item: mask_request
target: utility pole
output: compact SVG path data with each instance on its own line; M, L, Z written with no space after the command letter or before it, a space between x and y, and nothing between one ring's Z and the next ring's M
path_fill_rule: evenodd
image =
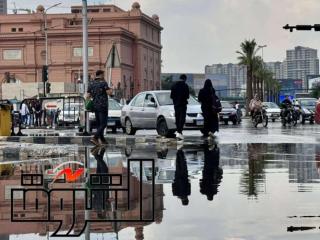
M84 90L83 95L87 92L88 86L88 27L87 8L87 0L82 0L82 6L83 4L82 13L83 32L83 45L82 49L83 53L83 85L84 83L83 92Z
M48 34L47 17L47 12L48 10L57 6L61 4L61 2L56 4L55 4L49 7L43 11L44 23L45 42L45 54L46 52L45 58L46 56L45 60L45 64L47 68L47 72L48 70ZM44 82L44 89L43 87L44 98L46 95L46 84L48 83Z

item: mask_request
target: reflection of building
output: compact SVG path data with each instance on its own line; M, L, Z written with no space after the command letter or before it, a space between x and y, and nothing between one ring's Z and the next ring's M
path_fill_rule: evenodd
M140 222L140 183L137 178L127 175L127 169L120 166L109 168L109 173L118 173L122 174L123 187L126 187L127 178L130 177L130 209L127 208L127 194L118 192L118 209L114 212L108 202L115 205L115 191L111 191L111 195L106 202L106 210L103 215L100 210L101 206L93 203L93 210L90 210L89 217L92 220L101 220L101 215L106 219L138 220L135 222L106 222L90 223L90 233L97 233L118 232L123 229L129 227L134 227L136 231L136 239L143 239L143 227L151 223L149 222ZM20 167L16 166L14 175L4 176L0 177L0 236L7 236L13 234L15 235L33 233L38 233L43 236L57 229L57 223L47 223L43 222L37 223L12 223L10 220L10 189L5 186L20 188ZM31 192L26 195L26 210L23 210L21 200L15 200L14 217L20 219L26 218L39 219L46 219L47 215L47 199L46 195L40 192ZM162 185L155 185L155 204L152 203L152 185L143 183L142 188L143 209L142 210L143 219L151 219L154 210L155 217L154 219L156 223L161 223L163 215L162 212L164 208L163 203L163 189ZM62 231L67 231L73 225L72 202L73 198L71 192L59 192L52 194L54 200L51 203L51 215L56 220L63 220ZM74 229L76 233L82 229L85 217L85 201L84 194L76 193L76 216ZM79 181L76 185L73 183L56 183L53 188L76 188L84 185ZM34 165L30 165L23 168L25 173L29 173L39 171L39 166ZM37 197L39 204L38 210L35 209L35 200ZM63 199L63 208L61 208L61 199ZM95 173L96 169L91 169L92 173ZM16 195L16 199L22 196Z
M112 82L115 89L120 85L126 98L142 90L152 90L160 88L161 44L161 28L158 15L150 17L142 12L138 3L134 3L130 11L125 11L114 5L102 5L88 6L89 32L88 52L89 58L89 73L92 78L96 70L105 69L111 58L110 51L114 43L120 59L120 66L116 66L112 71ZM42 67L45 63L46 58L44 32L44 6L38 6L36 13L28 14L18 14L0 15L1 28L0 59L0 80L4 80L5 72L14 73L16 79L22 82L41 82L42 76ZM71 13L47 14L48 30L49 82L58 82L77 83L82 76L82 23L81 6L71 7Z

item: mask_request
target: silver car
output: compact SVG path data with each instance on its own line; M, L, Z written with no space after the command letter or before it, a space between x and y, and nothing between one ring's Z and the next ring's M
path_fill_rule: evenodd
M175 117L175 113L173 103L170 97L170 91L146 91L138 94L132 99L130 103L122 108L121 115L121 123L128 135L134 135L137 129L156 129L159 135L169 137L173 136L176 130ZM202 129L203 125L203 118L200 104L196 99L191 96L188 100L187 113L185 127L185 129Z

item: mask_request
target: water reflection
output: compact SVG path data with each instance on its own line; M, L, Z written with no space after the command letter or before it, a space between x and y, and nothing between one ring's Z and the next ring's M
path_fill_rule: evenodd
M219 166L220 156L220 151L217 145L213 145L215 146L205 146L204 149L204 165L202 173L202 179L200 179L200 190L201 194L206 195L208 200L212 201L214 197L218 192L218 188L220 185L223 175L223 169Z
M213 233L203 230L203 226L212 228L217 239L235 238L244 239L257 239L262 235L267 235L266 239L273 239L268 233L274 232L285 239L282 234L288 230L289 232L300 231L307 229L314 230L313 225L320 226L319 218L313 217L313 224L309 224L310 219L299 217L287 219L287 216L318 216L319 209L316 204L320 193L319 181L320 147L316 145L288 144L244 144L202 145L188 145L178 149L170 145L162 144L155 148L135 147L119 148L112 146L106 148L80 149L77 157L34 162L22 162L18 164L0 164L0 236L18 235L18 239L24 239L25 235L32 233L49 237L57 227L57 223L10 223L10 188L20 186L21 169L24 173L44 173L44 188L61 187L79 188L84 186L92 191L92 210L86 215L83 193L76 196L77 216L73 231L80 231L86 216L99 222L91 223L88 230L91 234L91 239L99 239L95 234L109 233L120 239L149 239L152 233L153 240L163 239L188 238L182 232L174 230L172 225L180 229L191 225L192 233L188 232L191 239L212 239ZM52 184L54 168L64 162L74 171L80 168L78 162L84 165L88 173L103 174L122 174L122 187L131 186L129 201L132 208L128 209L127 203L128 197L126 193L119 193L119 200L115 202L116 191L97 191L97 187L88 185L86 173L75 182L66 183L62 177ZM27 218L42 219L46 212L46 197L41 193L29 193L26 204L30 211L15 211L16 216ZM55 217L64 221L61 231L69 231L72 225L72 196L64 196L64 204L61 210L61 195L55 194L51 212ZM141 172L139 164L131 164L129 173L127 175L128 159L151 159L155 159L155 170L149 163L143 163ZM150 219L154 213L154 222L104 222L101 220L129 219L133 220L138 219L141 209L143 217ZM155 177L155 197L153 202L151 185L153 173ZM139 193L142 188L143 208L140 208L140 198ZM39 202L38 210L33 206L36 197ZM185 219L198 219L190 222ZM234 215L238 216L238 220L234 220ZM255 228L253 232L245 230ZM33 235L34 240L41 239ZM107 190L111 186L103 186ZM272 223L265 220L273 219ZM177 218L180 214L183 220ZM141 175L143 181L139 181ZM126 236L120 236L128 232Z

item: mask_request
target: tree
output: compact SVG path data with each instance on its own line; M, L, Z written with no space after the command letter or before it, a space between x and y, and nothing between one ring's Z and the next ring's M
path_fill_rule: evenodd
M320 96L320 84L317 84L316 86L312 88L312 93L311 91L312 97L317 98L319 98Z
M246 40L240 44L241 51L235 51L241 56L238 56L239 64L240 65L245 65L247 68L247 77L246 98L246 110L248 114L249 106L249 102L253 97L253 79L254 75L253 75L256 58L256 54L259 49L255 40L255 39L251 40ZM257 82L254 82L254 86L255 84Z

